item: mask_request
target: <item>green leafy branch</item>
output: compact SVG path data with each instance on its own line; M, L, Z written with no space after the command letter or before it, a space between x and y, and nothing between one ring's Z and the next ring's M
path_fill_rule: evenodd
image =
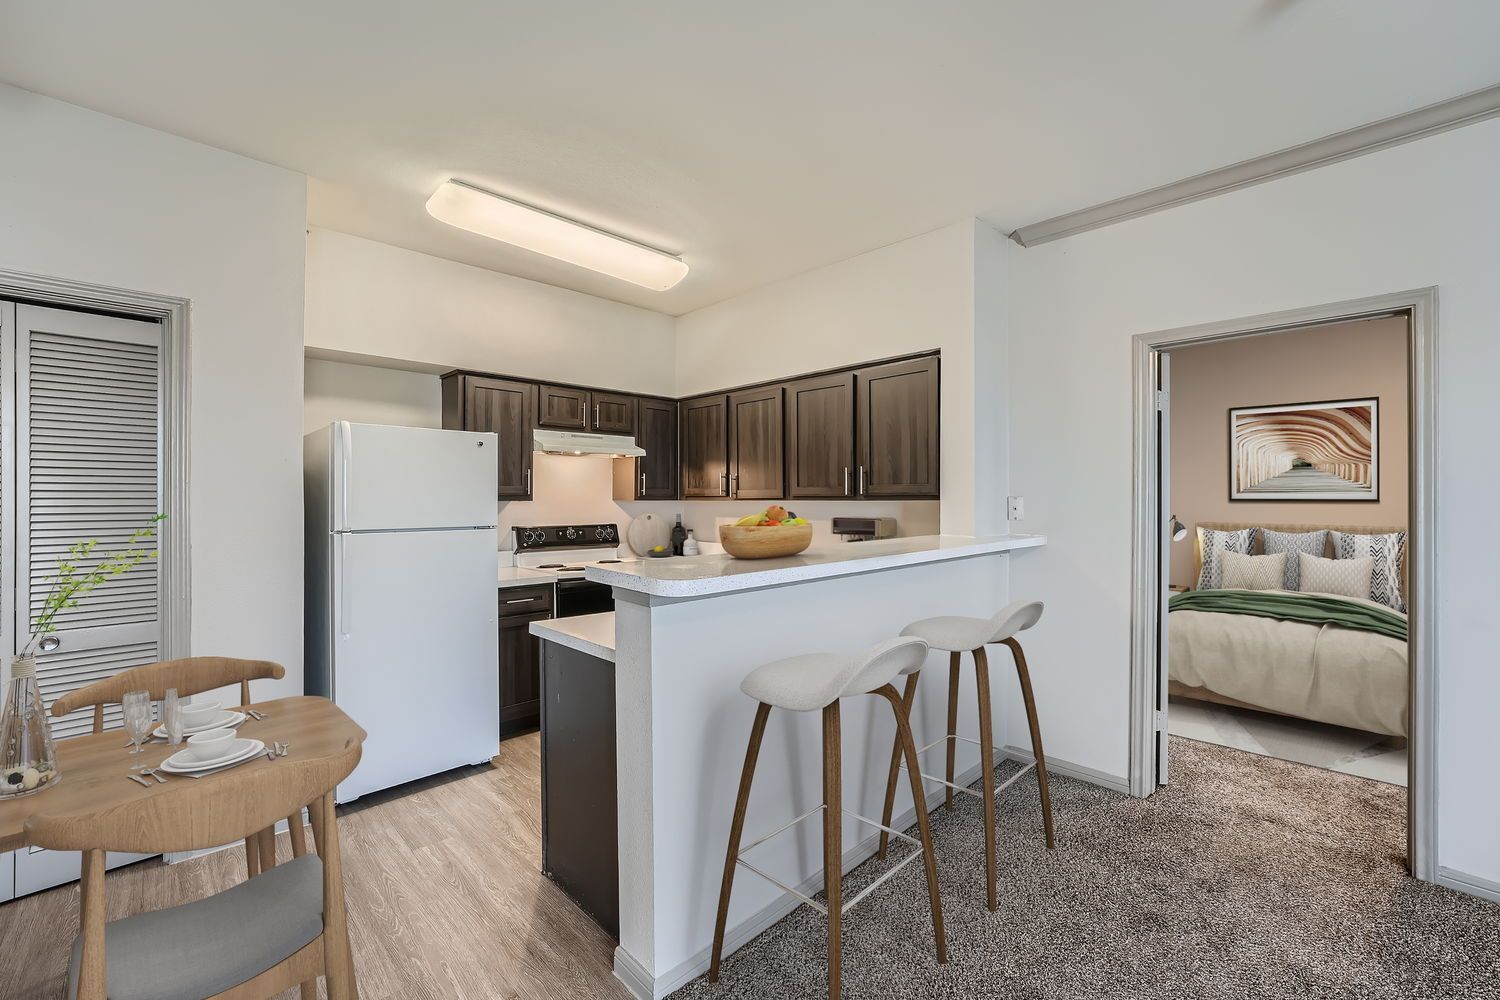
M60 613L78 606L81 599L108 580L130 571L146 560L155 558L159 552L146 544L156 536L156 524L166 518L167 514L156 514L147 525L134 531L119 549L109 554L92 567L84 565L92 560L99 545L99 539L80 540L70 545L67 557L59 563L41 612L32 623L30 639L22 654L29 656L55 632L55 620Z

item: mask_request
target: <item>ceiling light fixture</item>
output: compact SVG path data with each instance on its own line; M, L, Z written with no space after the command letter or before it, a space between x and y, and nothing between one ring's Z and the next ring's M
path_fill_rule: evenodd
M636 242L472 186L450 178L436 190L425 206L433 218L450 225L661 292L672 288L688 273L688 267L680 258Z

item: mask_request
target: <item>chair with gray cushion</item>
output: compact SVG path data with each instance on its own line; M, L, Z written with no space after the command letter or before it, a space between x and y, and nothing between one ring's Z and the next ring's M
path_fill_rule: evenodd
M1037 775L1047 849L1055 847L1049 785L1040 727L1026 659L1016 634L1035 625L1043 613L1043 603L1033 601L1013 603L989 618L947 616L924 619L906 626L901 635L923 639L931 648L950 652L947 735L916 750L918 755L941 743L946 744L946 778L923 774L922 779L946 785L946 807L952 808L955 792L979 796L983 801L988 909L998 909L996 796L1012 783L1034 769ZM1012 653L1028 718L1034 761L997 786L986 769L980 793L954 783L956 742L978 743L982 762L992 769L995 763L991 700L986 645L1003 642ZM975 664L979 722L979 741L968 740L957 735L958 693L962 652L970 652ZM894 805L899 771L903 766L904 750L899 744L893 749L882 825L889 826ZM914 700L921 663L902 671L906 677L903 700L908 715ZM882 831L878 856L884 858L888 844L888 834Z
M828 989L830 998L840 997L841 916L850 906L912 859L923 857L938 962L947 961L936 868L925 801L905 703L891 683L898 675L918 669L928 653L928 643L916 638L891 639L856 655L815 654L792 657L761 666L745 677L740 690L758 703L733 816L711 953L710 982L718 980L729 904L735 872L741 865L824 913L828 919ZM853 818L920 846L847 904L841 897L842 825L840 699L866 694L876 694L888 700L896 717L897 745L908 761L920 832L919 841L889 828L890 816L882 825L849 812ZM741 850L741 839L758 752L772 707L798 712L822 712L823 804ZM813 900L743 860L743 853L821 812L824 838L824 883L826 904Z
M174 780L143 792L138 800L93 813L35 814L26 823L28 842L47 849L83 851L80 934L73 944L66 995L71 1000L198 1000L231 996L239 1000L275 996L299 984L304 1000L316 997L316 977L324 975L330 1000L348 1000L356 995L347 931L332 792L360 760L361 741L351 738L341 751L320 757L259 760L201 781ZM300 836L292 841L294 860L278 866L269 852L262 855L262 873L208 898L105 923L105 851L148 853L204 849L255 834L309 805L319 853L307 853Z

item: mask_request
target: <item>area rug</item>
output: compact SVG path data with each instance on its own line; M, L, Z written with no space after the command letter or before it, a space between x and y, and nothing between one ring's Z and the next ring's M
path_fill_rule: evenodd
M1405 874L1405 788L1176 737L1172 738L1172 784L1147 800L1137 800L1081 781L1052 777L1057 850L1044 849L1034 775L1017 780L1002 796L1000 912L985 909L980 803L965 795L954 809L933 812L950 961L936 964L920 863L909 865L844 917L843 996L850 998L1015 998L1021 1000L1268 998L1424 998L1500 999L1500 905L1413 880ZM700 978L673 995L682 1000L826 997L825 928L822 916L804 906L726 960L717 985ZM845 878L845 898L891 863L871 860Z

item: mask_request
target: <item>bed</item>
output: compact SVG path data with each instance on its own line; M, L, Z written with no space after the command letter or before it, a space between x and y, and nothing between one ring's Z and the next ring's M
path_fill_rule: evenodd
M1408 736L1409 674L1405 639L1356 628L1229 611L1179 609L1169 612L1169 692L1173 695L1295 717L1401 738ZM1404 530L1330 525L1233 524L1202 522L1200 527L1226 530L1259 527L1287 533L1326 529L1371 534ZM1340 596L1318 602L1355 618L1361 617L1361 605L1405 622L1405 615L1373 602ZM1232 605L1234 595L1287 594L1283 591L1221 591Z

